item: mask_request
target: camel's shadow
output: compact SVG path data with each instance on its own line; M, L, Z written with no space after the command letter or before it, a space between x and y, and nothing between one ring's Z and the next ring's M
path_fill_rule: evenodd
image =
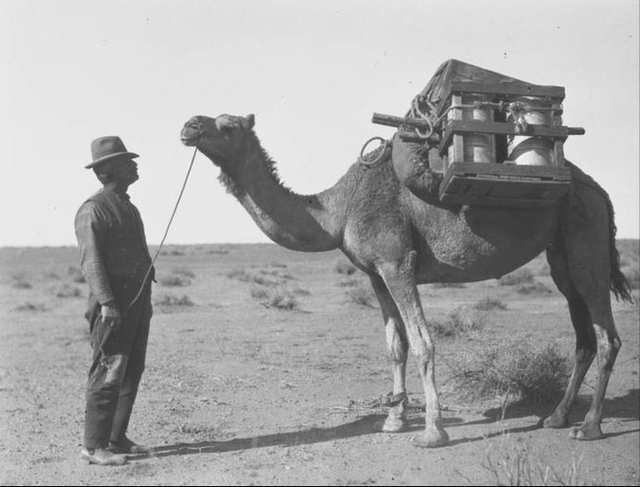
M180 443L154 448L153 456L158 457L208 453L217 453L239 451L276 446L288 447L335 441L354 437L378 434L373 427L375 423L386 418L385 414L369 414L358 418L351 422L328 428L312 428L305 430L234 439L223 441L207 441L191 443ZM504 412L499 408L489 409L483 413L483 418L473 421L467 421L457 417L443 417L446 427L466 426L497 423L498 421L533 416L539 416L541 420L530 425L513 428L509 428L476 437L450 441L449 446L483 440L506 433L516 433L529 432L540 428L542 419L553 410L549 405L524 405L516 404L507 408ZM640 412L638 408L640 393L639 389L632 389L624 396L606 400L605 405L606 417L629 421L640 420ZM590 404L582 398L577 403L572 416L581 421ZM423 415L409 419L409 433L419 433L424 427ZM617 436L629 432L623 432L604 436Z
M631 389L623 396L605 399L604 404L604 418L611 418L630 421L640 421L640 389ZM497 421L501 419L513 419L535 415L540 417L541 421L553 412L555 404L542 403L540 404L522 402L513 404L507 407L504 411L500 408L493 408L486 411L482 414L487 418L487 422ZM582 421L590 406L591 402L591 396L579 395L577 398L571 413L571 419L575 419L575 421Z

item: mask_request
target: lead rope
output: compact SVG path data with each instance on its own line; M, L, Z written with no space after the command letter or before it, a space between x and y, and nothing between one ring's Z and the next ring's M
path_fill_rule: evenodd
M155 254L142 282L138 293L122 314L123 318L141 296L151 272L163 246L173 220L185 190L195 159L198 150L196 146L187 172L174 208L168 223L166 227L164 235Z

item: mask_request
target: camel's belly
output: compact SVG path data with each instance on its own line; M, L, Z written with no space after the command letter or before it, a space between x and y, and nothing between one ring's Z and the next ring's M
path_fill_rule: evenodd
M461 282L476 281L500 277L527 263L545 249L556 233L559 212L555 209L541 210L506 210L469 208L457 214L443 211L434 216L435 221L424 229L424 241L426 249L419 251L416 273L419 283L442 281Z

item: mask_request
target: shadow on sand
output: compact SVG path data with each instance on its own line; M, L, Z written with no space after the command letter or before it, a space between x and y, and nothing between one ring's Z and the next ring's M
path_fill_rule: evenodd
M603 415L605 419L613 418L622 420L635 421L640 420L640 389L631 389L623 396L605 399ZM556 405L545 404L515 403L506 408L504 419L511 419L536 415L543 419L552 413ZM571 418L579 422L583 420L591 404L591 396L587 395L579 395L576 400L575 404L571 413ZM500 420L503 413L501 408L492 408L482 414L487 417L490 422Z
M237 438L225 441L208 441L192 443L180 443L154 448L153 457L160 457L182 455L239 451L275 446L287 447L312 444L374 434L379 434L374 429L374 423L385 418L384 414L371 414L360 417L354 421L329 428L313 428L305 430L244 438ZM516 404L507 408L503 418L501 408L489 409L483 413L484 418L469 422L457 417L443 417L446 427L482 425L494 424L498 421L533 416L539 416L541 420L530 425L514 428L508 428L475 437L452 440L448 446L484 440L508 433L513 434L533 431L540 428L542 419L554 409L548 405L522 405ZM606 400L605 405L605 417L627 421L640 421L640 412L638 406L640 399L640 390L632 389L624 396ZM589 407L589 400L584 396L579 398L572 414L577 420L581 421ZM408 433L419 433L424 427L424 417L410 419L410 427ZM612 437L630 433L630 431L607 434L604 437Z
M374 430L374 423L384 418L384 415L373 414L361 417L352 422L328 428L312 428L307 430L272 434L247 438L237 438L225 441L209 441L194 443L181 443L154 448L154 456L158 457L204 453L215 453L247 450L251 449L275 446L294 446L318 443L372 434L377 434Z

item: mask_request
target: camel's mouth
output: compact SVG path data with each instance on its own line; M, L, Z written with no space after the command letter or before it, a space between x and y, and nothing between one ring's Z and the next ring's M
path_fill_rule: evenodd
M188 146L195 146L203 133L203 129L202 124L191 120L185 124L181 131L180 136L182 143Z
M186 127L181 131L180 138L182 143L187 146L195 146L200 136L200 132L190 130Z

